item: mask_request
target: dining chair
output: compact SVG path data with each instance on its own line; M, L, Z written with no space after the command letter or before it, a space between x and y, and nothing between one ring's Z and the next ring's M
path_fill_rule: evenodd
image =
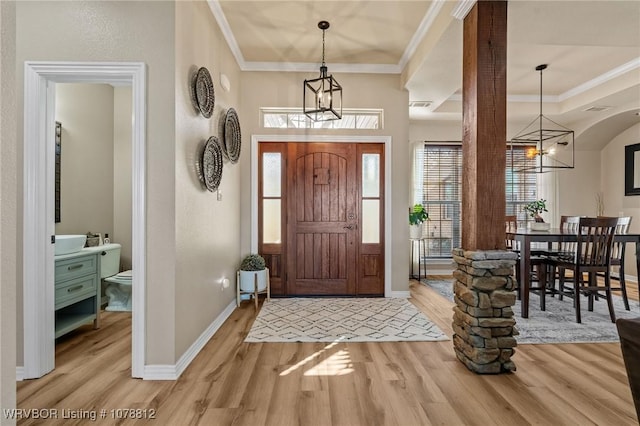
M617 242L614 235L614 239L611 256L611 266L616 268L611 272L617 272L611 274L610 278L620 283L620 287L611 287L611 291L620 291L624 302L625 309L629 311L630 309L627 293L626 284L624 273L624 261L626 244L623 242ZM618 217L615 234L624 234L628 233L632 217Z
M561 240L557 247L557 249L551 250L546 255L548 256L564 258L568 260L573 259L576 249L576 241L571 241ZM559 228L564 231L570 233L577 233L579 224L580 216L573 216L563 215L560 220L560 224ZM566 269L561 267L555 268L552 264L548 276L553 278L549 286L550 287L555 290L551 293L556 294L555 287L556 280L563 282L566 278ZM563 292L558 292L560 301L563 299Z
M615 323L615 315L612 298L610 276L611 255L615 230L619 218L596 218L580 217L577 229L575 251L572 256L549 256L546 262L553 268L572 271L572 287L568 287L564 273L559 275L559 286L558 291L561 295L573 297L576 317L576 322L581 323L580 295L585 294L588 298L588 310L592 312L594 299L600 291L604 291L611 320ZM604 278L604 284L600 285L597 279L597 273L602 273ZM585 282L584 274L588 274L588 278Z
M530 282L546 283L546 272L543 258L539 256L539 251L535 250L531 250L530 255L531 270L529 271L530 277ZM521 283L520 266L521 259L520 248L516 240L511 238L506 238L505 242L506 249L517 253L518 257L516 260L515 271L517 298L521 299L521 292L520 281ZM517 229L517 216L513 215L505 215L505 232L514 231ZM536 292L542 287L531 284L530 291ZM545 311L546 305L545 307L544 295L541 299L541 309Z

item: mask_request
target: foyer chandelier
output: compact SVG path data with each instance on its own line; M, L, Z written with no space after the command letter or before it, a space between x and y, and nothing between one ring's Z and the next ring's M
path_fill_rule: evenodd
M342 115L342 87L333 76L327 74L328 69L325 63L325 32L330 26L329 22L321 20L318 24L318 28L322 30L322 63L320 69L320 76L314 79L304 80L303 91L303 112L314 121L325 121L341 119Z
M553 171L560 169L574 169L574 131L563 126L544 116L542 112L542 72L547 68L547 64L541 64L534 69L540 72L540 86L539 115L526 127L509 141L512 149L519 147L524 150L526 159L535 161L523 161L520 167L514 167L514 172L541 173Z

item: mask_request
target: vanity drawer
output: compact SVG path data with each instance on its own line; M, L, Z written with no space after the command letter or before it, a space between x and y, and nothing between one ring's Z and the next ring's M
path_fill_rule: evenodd
M97 279L95 274L90 276L75 279L64 282L63 285L57 286L55 290L55 309L58 309L89 297L97 295Z
M94 274L97 270L97 256L93 254L85 256L80 256L70 259L56 261L55 266L55 277L56 287L61 284L66 286L66 283L60 283L63 281L87 275L88 274Z

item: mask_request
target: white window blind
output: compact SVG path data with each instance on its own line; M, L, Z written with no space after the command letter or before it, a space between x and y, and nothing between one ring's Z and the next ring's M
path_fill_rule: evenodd
M423 204L429 215L429 220L423 224L423 236L426 240L426 256L433 258L450 258L452 248L461 246L461 197L462 175L462 147L458 144L443 144L425 143L418 146L415 153L414 182L414 201ZM524 147L507 148L506 181L506 215L516 215L524 227L528 218L521 208L525 204L537 198L536 174L512 172L521 168L523 162L535 161L527 157Z

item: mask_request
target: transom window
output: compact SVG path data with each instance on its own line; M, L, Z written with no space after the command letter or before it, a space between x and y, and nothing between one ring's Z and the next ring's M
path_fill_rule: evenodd
M319 129L361 129L374 130L383 128L383 109L343 109L342 119L338 120L322 121L315 122L305 115L300 109L284 108L261 108L262 124L264 128L273 128L310 129L314 128Z

